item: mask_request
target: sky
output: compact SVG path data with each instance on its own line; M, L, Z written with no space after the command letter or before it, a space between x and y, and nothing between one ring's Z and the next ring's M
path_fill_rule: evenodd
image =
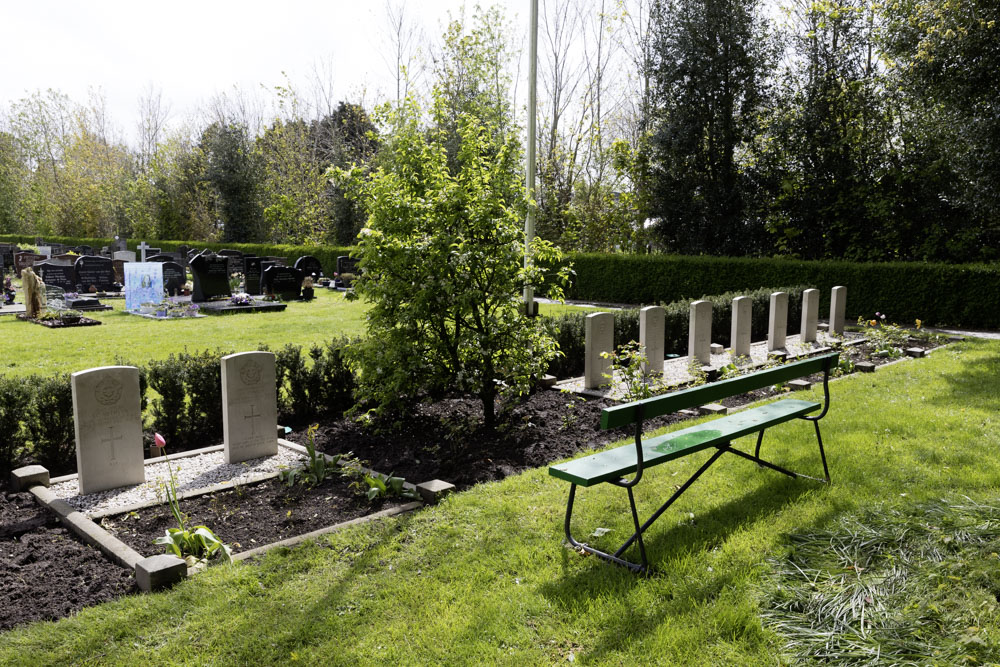
M0 110L36 90L55 89L83 104L92 88L103 91L113 121L129 136L138 118L138 100L150 90L160 91L174 122L185 118L218 93L232 91L235 84L245 89L283 85L287 75L296 86L308 80L316 69L329 72L337 98L360 99L361 90L368 102L396 94L386 57L388 50L385 0L269 0L209 0L154 3L147 0L0 0ZM407 0L404 12L422 28L429 41L437 42L449 12L458 12L464 0ZM520 20L528 14L530 0L501 0L509 18Z

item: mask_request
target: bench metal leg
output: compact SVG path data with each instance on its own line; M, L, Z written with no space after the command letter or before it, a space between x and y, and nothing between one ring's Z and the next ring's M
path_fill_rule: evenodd
M766 429L762 429L759 433L755 449L754 456L759 459L759 454L764 434Z
M824 472L825 482L830 483L830 477L829 473L822 440L820 432L819 421L815 420L813 421L815 428L816 434Z
M640 540L640 553L642 560L642 564L633 563L619 557L621 549L616 555L612 555L575 540L571 532L571 519L577 484L571 484L565 521L565 534L568 542L574 549L581 550L626 568L637 573L648 573L648 566L644 546ZM634 523L638 528L638 519L632 491L628 488Z

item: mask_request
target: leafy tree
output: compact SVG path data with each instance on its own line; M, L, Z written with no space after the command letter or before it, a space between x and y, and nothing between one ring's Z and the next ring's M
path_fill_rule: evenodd
M259 166L255 158L251 139L245 126L237 124L222 124L215 121L203 131L200 147L205 156L205 169L204 176L210 184L216 201L216 209L221 226L223 240L235 242L263 240L262 217L258 201Z
M654 100L652 112L650 214L659 220L656 231L668 249L689 253L746 254L761 250L764 236L762 226L747 214L755 200L753 180L741 158L750 152L768 91L767 84L773 55L771 41L758 16L762 4L757 0L658 0L652 8Z
M496 420L495 401L501 388L512 395L527 392L531 376L542 373L558 351L538 320L524 316L520 299L525 284L539 284L542 274L536 262L556 263L562 254L547 242L535 238L530 250L533 261L524 266L524 238L520 220L524 203L520 172L520 152L512 132L505 139L491 122L462 113L457 120L458 147L449 167L449 147L454 145L449 111L438 93L432 115L436 126L428 130L419 126L420 110L412 100L384 111L391 134L386 137L378 167L365 179L355 170L350 186L370 214L357 246L363 272L356 284L356 294L372 303L367 315L368 336L354 351L361 370L359 389L361 398L376 402L380 411L401 409L420 395L440 396L449 392L474 393L482 400L486 424L492 428Z

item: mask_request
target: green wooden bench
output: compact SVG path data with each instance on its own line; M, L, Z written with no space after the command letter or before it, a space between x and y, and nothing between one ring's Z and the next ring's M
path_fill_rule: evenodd
M765 429L797 418L809 420L814 424L824 476L822 480L828 483L830 479L818 422L828 413L830 401L828 382L831 370L837 366L839 354L834 352L737 377L664 395L607 408L602 413L600 427L606 429L634 425L635 444L604 451L550 467L550 475L571 483L565 520L565 535L573 547L641 573L648 573L648 563L642 535L723 453L731 453L795 478L809 476L793 472L759 457ZM571 519L577 486L587 487L606 482L627 490L635 532L615 553L607 553L573 539L571 529ZM643 420L698 406L821 372L823 373L824 403L793 399L785 399L748 409L695 426L643 440ZM644 524L640 525L632 489L641 479L645 469L710 448L716 448L711 456ZM754 455L731 447L733 439L758 433ZM626 560L622 555L634 543L638 544L640 564ZM818 415L809 414L821 409Z

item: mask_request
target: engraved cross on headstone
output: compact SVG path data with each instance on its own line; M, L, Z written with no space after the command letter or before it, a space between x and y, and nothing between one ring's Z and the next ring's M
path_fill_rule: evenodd
M113 436L114 426L108 426L109 433L109 437L101 440L102 444L109 444L111 449L111 462L117 462L115 446L115 442L123 439L123 435Z
M144 241L138 245L137 248L140 252L140 261L145 263L146 259L146 251L152 247Z
M251 436L256 436L255 423L255 419L264 415L256 413L255 406L254 404L251 404L250 414L245 416L244 419L251 419Z

